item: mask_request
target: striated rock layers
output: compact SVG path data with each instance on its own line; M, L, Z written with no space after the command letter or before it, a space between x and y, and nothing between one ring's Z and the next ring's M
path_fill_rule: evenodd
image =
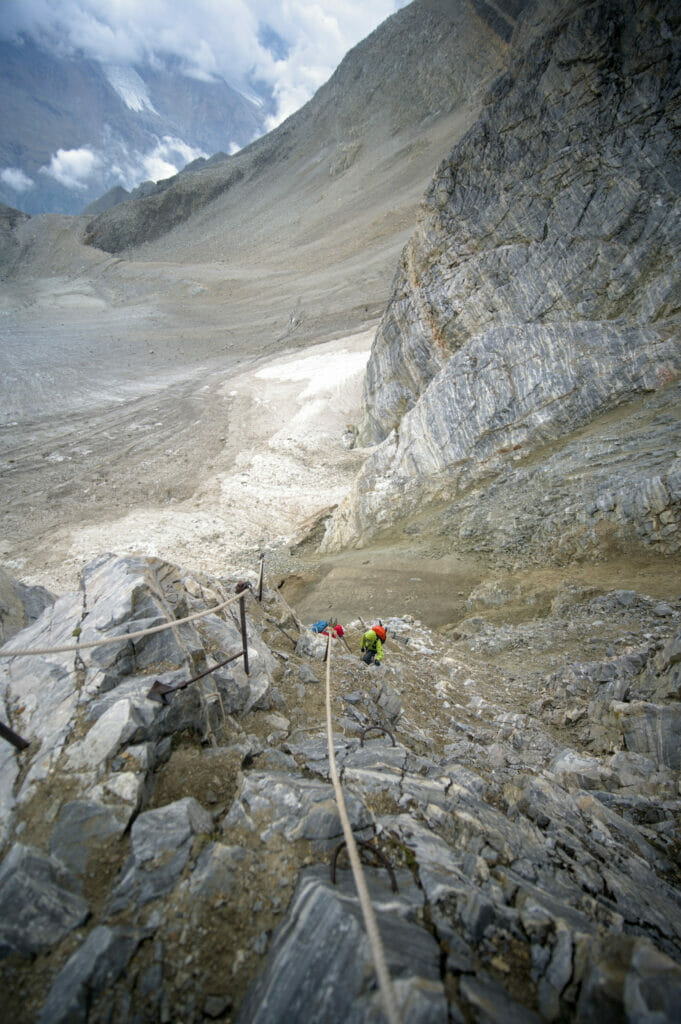
M672 2L626 0L610 3L553 0L524 12L512 39L510 70L493 85L479 120L439 168L422 204L417 229L402 253L391 300L377 333L367 373L360 443L376 445L353 489L328 525L324 548L366 543L377 531L398 524L414 533L429 529L449 547L465 544L510 561L596 555L608 547L640 545L667 554L681 548L679 377L681 366L681 197L681 38L678 8Z
M365 1022L380 1020L380 1006L365 930L344 852L331 871L342 830L330 780L324 717L323 659L275 590L246 605L251 675L237 660L157 702L148 696L156 678L173 685L241 650L240 615L220 606L236 581L194 576L156 559L103 557L85 569L80 591L60 598L1 648L0 716L31 743L23 752L0 742L0 977L6 1018L28 1024L143 1024L162 1021ZM514 627L495 625L484 617L489 606L505 600L503 587L471 594L472 616L447 638L409 618L389 620L385 660L380 670L359 661L360 622L347 624L351 654L338 640L332 650L334 741L351 828L366 842L368 884L404 1022L678 1021L681 1002L681 722L681 600L662 601L629 591L600 593L563 585L554 597L549 615ZM125 634L208 611L209 615L131 641ZM79 651L49 653L77 641Z

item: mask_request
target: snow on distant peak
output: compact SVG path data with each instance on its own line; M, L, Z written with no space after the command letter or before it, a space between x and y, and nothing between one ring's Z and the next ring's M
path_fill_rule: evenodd
M264 99L251 90L246 90L242 88L236 90L242 97L259 109L264 108L265 104Z
M108 81L129 109L138 112L146 109L156 114L158 113L155 109L149 97L145 82L135 70L129 67L114 65L105 65L104 70Z

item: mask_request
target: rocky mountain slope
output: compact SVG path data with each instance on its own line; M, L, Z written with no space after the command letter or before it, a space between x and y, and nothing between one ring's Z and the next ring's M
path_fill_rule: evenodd
M65 275L72 287L78 281L108 306L150 306L169 322L168 331L208 337L215 352L225 337L252 352L260 346L308 343L363 329L383 312L399 252L412 230L416 208L440 158L475 120L485 89L504 67L509 34L522 5L450 4L440 0L419 0L398 12L348 54L330 80L308 104L276 129L231 158L214 161L162 183L152 194L67 225L54 218L36 218L14 232L0 271L12 295L30 305L33 289L22 290L22 282Z
M185 554L170 546L159 549L148 532L141 549L124 523L177 520L176 532L208 557L192 564L208 569L240 544L219 526L225 511L219 472L249 450L242 427L259 416L258 402L232 402L224 382L263 357L373 330L385 307L398 255L413 228L416 208L438 162L474 120L486 88L503 67L518 5L477 5L418 1L392 18L350 54L320 94L288 122L235 157L182 175L166 189L93 218L12 215L1 218L0 295L0 418L3 430L0 460L6 509L0 541L0 557L17 572L54 590L70 589L93 550L82 551L82 530L102 531L102 544L121 550L150 550L180 562ZM82 241L85 228L98 245L131 246L113 254ZM309 517L327 506L308 495ZM78 566L65 582L60 569L66 561Z
M441 547L482 550L507 563L601 557L619 551L678 552L680 546L679 399L681 284L678 259L681 237L679 116L681 112L679 22L675 5L663 2L603 4L554 2L528 12L512 41L509 71L494 84L479 120L440 166L425 197L416 230L402 253L391 300L376 336L366 380L361 442L377 444L353 491L331 522L325 543L329 550L346 543L365 544L389 526L437 537Z
M248 198L249 214L258 209L257 194L274 195L273 179L295 174L297 190L315 185L318 200L325 184L332 192L333 180L360 162L368 161L384 189L388 185L378 163L411 143L413 157L426 144L427 121L437 124L446 114L478 107L480 90L503 68L507 39L522 2L513 2L501 17L493 7L483 3L476 9L466 4L453 5L439 0L429 0L404 7L348 53L333 76L302 109L244 151L191 177L177 180L164 194L103 213L88 224L85 241L109 252L121 252L161 236L223 192L227 201L210 207L210 223L216 225L207 237L197 231L195 221L181 238L189 244L189 256L195 258L215 243L215 234L227 224L233 227L235 209ZM407 129L409 142L400 135Z
M82 245L83 222L2 214L7 317L16 322L15 351L58 356L80 388L86 363L123 404L95 420L81 395L78 413L7 424L17 447L4 465L17 533L53 546L61 512L86 520L107 493L118 510L151 483L181 482L194 517L205 466L240 439L234 422L278 418L280 409L225 403L235 359L298 346L359 324L379 307L394 245L413 228L410 211L432 153L450 151L426 196L372 352L360 436L369 461L327 530L326 546L373 543L326 577L315 531L293 550L270 552L263 602L246 598L250 673L237 657L243 642L234 591L253 571L201 573L150 555L102 555L83 569L76 588L60 595L0 576L0 719L29 744L21 749L0 741L0 969L6 1013L21 1024L320 1020L369 1022L382 1016L371 959L344 853L333 863L342 832L330 785L323 707L324 646L286 602L295 586L311 621L339 602L385 620L390 633L380 669L358 660L362 620L349 615L346 647L335 641L331 652L334 741L352 824L364 847L369 885L405 1022L677 1022L681 1003L681 597L678 590L679 464L677 139L679 24L670 4L592 2L452 5L422 0L353 52L317 102L243 155L138 202L87 221L91 245ZM440 572L438 631L391 604L414 610L415 587L437 589L427 558L452 565L463 552L476 562L474 586L454 569ZM124 404L123 360L154 381L140 404ZM592 561L615 555L621 574L643 563L651 590L611 585L612 565ZM162 377L189 365L198 380L193 391ZM510 68L482 101L475 90L509 60ZM222 565L230 537L217 535L215 562ZM395 59L414 48L413 74ZM438 116L433 105L446 94L452 107ZM470 54L481 58L466 86ZM307 377L284 377L289 392Z
M271 111L267 96L245 96L222 80L204 81L185 76L178 67L139 67L106 65L79 56L57 57L24 38L16 42L0 41L0 80L5 112L0 129L0 201L31 214L50 213L77 214L113 186L130 191L144 179L169 177L173 172L158 173L163 164L180 169L197 157L248 144L265 130L266 117Z
M265 588L262 604L247 596L249 676L240 659L216 668L242 646L233 579L198 578L157 559L105 557L86 567L79 592L59 598L1 649L2 718L30 744L23 751L1 744L3 857L0 867L0 947L5 1011L17 1022L260 1021L379 1019L380 1011L364 929L344 857L335 865L341 829L330 783L323 706L325 640L304 629L275 589ZM496 627L483 615L503 595L480 591L469 603L474 614L447 638L409 617L390 619L385 663L378 670L358 660L360 622L348 624L349 648L336 641L331 652L335 749L352 826L365 847L369 885L404 1021L428 1021L677 1020L681 991L681 921L679 743L681 601L663 602L628 590L605 593L565 585L547 615L515 627ZM201 618L128 641L130 634L194 615ZM171 688L207 671L202 678L157 700L158 681Z

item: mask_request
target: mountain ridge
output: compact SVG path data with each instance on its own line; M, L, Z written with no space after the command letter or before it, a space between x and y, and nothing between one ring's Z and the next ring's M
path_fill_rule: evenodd
M660 410L674 408L681 369L679 251L681 240L678 191L681 157L678 141L680 53L674 42L678 20L671 4L621 3L615 10L592 3L558 3L529 11L513 40L510 70L495 83L481 117L440 166L420 207L417 227L402 254L390 303L376 336L366 377L360 442L377 446L329 528L326 544L367 543L381 530L425 516L430 502L453 550L467 549L481 528L472 522L471 497L488 510L485 529L494 554L515 560L603 556L603 549L655 549L668 556L679 552L678 418ZM659 408L655 450L647 461L627 436L628 464L623 466L621 447L598 439L597 420L613 409L668 389L668 401L651 396L650 409ZM548 480L536 468L540 450L567 440L592 422L598 461L578 475L547 451ZM549 488L541 519L549 515L555 540L546 539L536 516ZM515 544L504 512L511 507L516 525ZM652 499L660 475L664 492Z
M271 105L264 96L258 104L221 80L211 82L188 78L178 68L112 67L78 56L59 59L25 38L19 44L0 40L0 80L6 112L0 130L0 200L34 214L49 212L76 215L113 185L126 186L129 191L145 178L169 176L158 171L164 167L181 167L201 155L206 156L233 145L241 147L263 132Z

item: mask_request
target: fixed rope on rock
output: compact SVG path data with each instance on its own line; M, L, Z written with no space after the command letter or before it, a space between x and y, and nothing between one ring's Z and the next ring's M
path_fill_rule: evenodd
M145 629L112 637L103 638L97 641L60 646L49 648L39 648L8 650L0 650L0 658L11 658L16 657L78 652L112 644L131 639L136 639L170 629L215 613L243 598L244 592L239 592L221 603L198 613Z
M364 920L385 1013L389 1024L401 1024L401 1016L398 1010L394 988L387 966L384 949L363 871L356 842L352 830L345 803L336 765L333 735L331 704L331 652L332 636L330 630L327 641L326 676L326 719L329 765L332 782L348 854Z
M77 659L84 669L80 653L84 649L96 648L130 639L135 639L160 632L214 613L238 601L240 605L240 621L242 640L242 650L193 678L174 686L167 685L157 679L146 696L167 705L168 695L189 685L239 657L243 657L245 673L249 675L249 670L245 608L245 600L251 585L241 582L237 585L235 594L218 605L195 614L150 628L82 644L67 645L51 648L37 648L0 651L0 657L10 658L25 656L35 656L75 652ZM0 738L4 739L21 751L29 747L29 742L17 734L8 726L0 721Z

